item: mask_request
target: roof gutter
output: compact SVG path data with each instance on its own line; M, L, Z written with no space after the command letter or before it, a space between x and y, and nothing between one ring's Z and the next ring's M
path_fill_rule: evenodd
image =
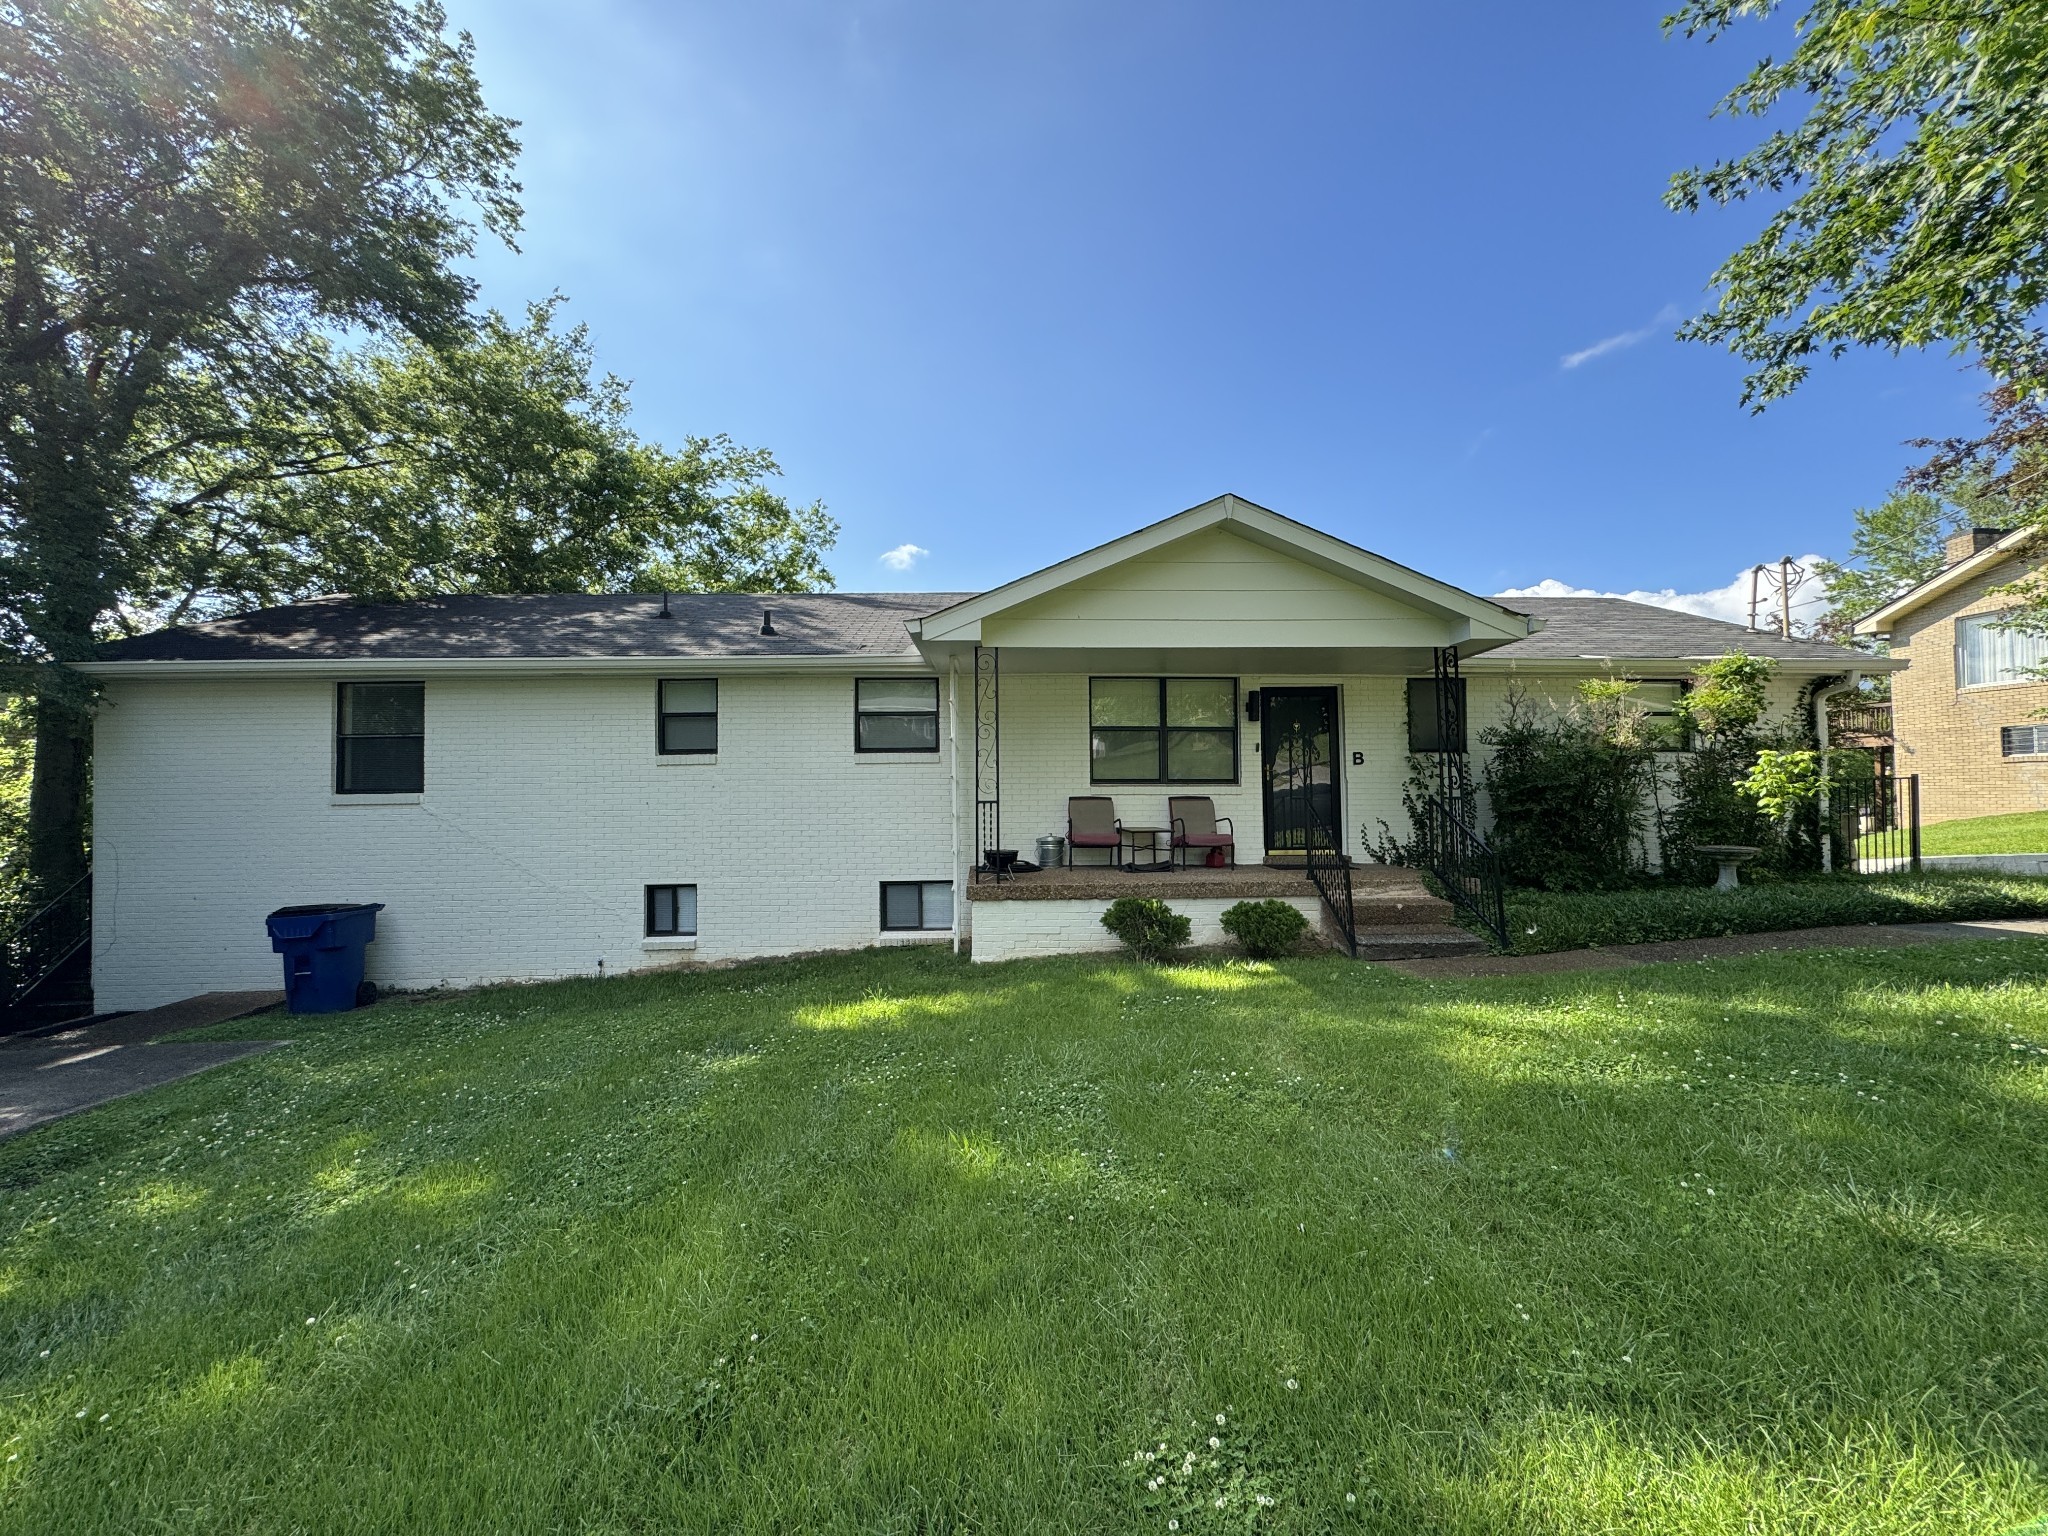
M256 678L469 675L589 675L653 676L691 670L725 673L820 673L929 672L934 669L920 656L912 654L767 657L697 655L604 657L504 657L482 658L348 657L241 658L214 660L106 660L69 663L72 669L88 676L106 678Z

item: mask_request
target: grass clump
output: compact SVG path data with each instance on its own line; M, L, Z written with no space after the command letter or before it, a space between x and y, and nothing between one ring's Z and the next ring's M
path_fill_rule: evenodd
M2048 916L2048 877L1930 872L1917 875L1845 876L1744 886L1733 893L1694 887L1652 887L1626 892L1594 893L1508 892L1506 913L1515 954L1854 924L1972 920Z
M1150 961L1160 961L1188 943L1191 936L1191 919L1175 912L1165 901L1155 898L1122 897L1111 902L1100 919L1102 926L1119 939L1135 958Z
M1275 899L1238 901L1221 914L1220 924L1224 932L1236 940L1251 959L1265 960L1278 958L1297 949L1310 929L1307 917L1293 904Z
M2010 940L1434 985L1338 958L1158 967L1082 958L977 966L924 950L486 991L290 1022L293 1045L0 1143L0 1530L10 1533L757 1532L1244 1532L1721 1536L1728 1531L1913 1536L2002 1531L2048 1507L2048 941ZM262 1036L277 1023L256 1018L211 1032Z

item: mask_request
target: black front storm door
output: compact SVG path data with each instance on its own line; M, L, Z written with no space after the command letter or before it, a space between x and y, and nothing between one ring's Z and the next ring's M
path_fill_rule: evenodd
M1269 853L1301 852L1309 846L1311 827L1321 827L1319 845L1327 846L1335 836L1341 811L1338 790L1338 691L1334 687L1268 688L1261 690L1261 742L1265 846Z

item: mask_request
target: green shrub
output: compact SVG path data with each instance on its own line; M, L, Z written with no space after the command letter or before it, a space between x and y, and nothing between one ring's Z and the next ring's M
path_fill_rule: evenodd
M1647 865L1646 814L1652 802L1656 740L1627 680L1597 680L1584 687L1572 708L1552 714L1532 708L1519 688L1511 688L1503 718L1478 737L1491 750L1482 773L1492 817L1490 838L1509 884L1555 890L1604 890L1643 882Z
M1251 959L1273 959L1296 949L1309 930L1309 920L1295 905L1276 899L1239 901L1224 911L1220 919L1223 930L1240 944Z
M2048 878L2000 875L1928 873L1919 875L1873 876L1844 875L1743 887L1735 892L1669 887L1610 893L1510 892L1506 903L1510 937L1517 954L1829 926L1902 922L1955 921L2048 916Z
M1155 898L1124 897L1113 901L1101 917L1102 925L1115 936L1138 958L1146 960L1163 959L1175 949L1187 943L1191 933L1191 922L1186 916L1176 913L1164 902Z

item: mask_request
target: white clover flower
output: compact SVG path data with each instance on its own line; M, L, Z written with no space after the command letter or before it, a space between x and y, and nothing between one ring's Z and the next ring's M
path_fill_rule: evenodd
M1286 1390L1293 1391L1298 1389L1298 1381L1294 1378L1288 1378L1285 1383Z
M1215 1417L1215 1421L1217 1425L1221 1426L1226 1424L1226 1416L1219 1412Z
M1215 1436L1211 1436L1208 1441L1210 1448L1215 1449L1220 1448L1220 1438Z
M1345 1497L1346 1505L1355 1505L1356 1501L1356 1494L1348 1491Z

